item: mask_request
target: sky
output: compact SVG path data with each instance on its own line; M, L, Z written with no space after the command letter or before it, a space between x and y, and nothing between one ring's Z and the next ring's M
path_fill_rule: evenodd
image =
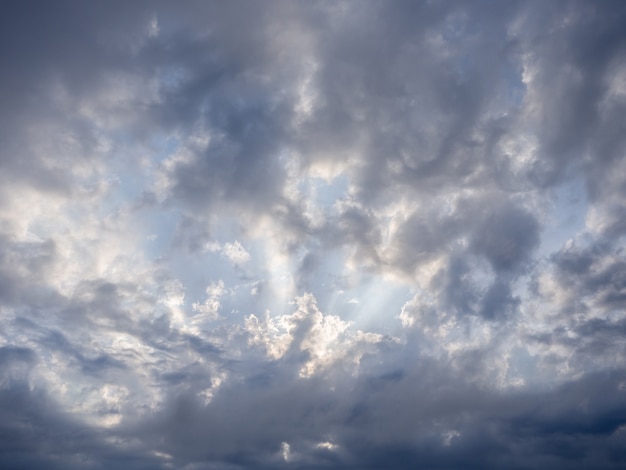
M179 1L7 1L0 8L0 469L238 470L285 469L399 470L404 469L624 469L626 463L626 1Z

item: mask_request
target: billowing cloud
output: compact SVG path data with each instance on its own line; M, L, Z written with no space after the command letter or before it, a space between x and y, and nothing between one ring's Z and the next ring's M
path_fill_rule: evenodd
M620 2L374 2L70 2L9 2L0 17L0 421L0 468L96 468L275 469L528 468L623 469L626 461L626 259L624 253L626 201L626 7Z

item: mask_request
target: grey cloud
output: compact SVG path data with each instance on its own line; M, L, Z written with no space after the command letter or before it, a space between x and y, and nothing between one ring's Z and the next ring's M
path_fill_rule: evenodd
M319 257L313 252L309 252L303 257L297 272L297 279L296 281L301 291L302 290L309 290L309 277L315 272L319 265Z
M0 302L7 304L14 304L23 301L36 303L49 300L50 296L46 291L45 280L49 269L56 259L56 247L53 239L24 243L13 240L6 233L0 236Z
M136 25L148 20L149 14L138 4L122 11L99 4L88 8L78 2L62 1L53 6L39 2L28 2L19 5L13 2L6 4L2 16L0 60L9 65L0 85L0 92L4 106L0 115L3 145L0 161L7 182L18 180L42 190L47 190L67 195L72 194L77 186L71 176L73 165L87 163L97 147L98 131L78 110L81 100L98 90L106 78L133 67L133 58L129 51ZM116 45L109 41L122 32L122 44ZM66 107L59 95L65 95L70 102Z
M474 312L478 292L471 274L472 272L467 262L462 257L452 257L445 271L439 273L439 276L434 279L433 284L442 283L441 295L442 299L441 305L445 308L451 308L459 314L462 315Z
M437 214L415 214L402 225L395 238L391 254L393 266L411 275L423 265L434 259L442 258L446 260L446 265L432 281L429 287L434 292L439 292L442 308L450 308L462 315L477 313L486 318L506 317L514 312L520 301L511 294L511 283L528 270L533 252L539 244L540 225L533 215L512 203L504 204L490 198L461 200L452 214L444 216ZM498 278L487 288L482 288L477 279L485 274L476 261L477 256L486 259ZM462 239L469 236L469 244L464 248Z
M105 468L112 466L123 469L159 468L159 460L141 448L132 449L132 445L123 445L113 446L105 442L107 435L77 422L70 417L57 411L57 405L41 390L31 390L25 382L0 389L0 436L0 462L4 468L17 468L32 469L39 468L62 469Z
M582 303L590 301L595 305L607 310L618 309L623 305L625 299L623 293L625 282L624 276L626 265L621 248L614 248L605 242L598 242L586 248L580 248L575 245L568 246L553 255L552 260L557 270L557 275L560 283L564 289L575 294L577 301Z
M587 368L592 368L599 364L613 364L621 362L624 354L624 348L620 338L622 334L623 322L619 314L624 303L624 262L621 248L615 248L612 243L599 240L584 246L571 242L551 257L551 274L556 282L549 290L538 280L535 287L539 293L538 297L549 301L554 301L552 296L557 295L558 302L552 307L552 314L557 313L556 321L550 322L550 328L541 334L529 335L529 340L543 345L564 347L573 357L572 361Z
M190 253L196 254L201 252L205 249L205 245L210 241L210 233L206 226L206 224L188 215L182 215L178 224L173 239L172 244L174 248L183 248Z
M493 210L480 225L472 237L471 248L476 252L486 257L494 270L499 273L508 271L519 267L530 258L533 249L539 245L539 225L533 215L513 205L504 205Z
M585 161L587 167L586 174L592 187L601 187L600 180L595 179L596 170L605 167L601 161L607 158L612 159L620 145L620 140L606 139L606 135L615 126L605 120L599 105L607 92L607 79L611 72L611 67L623 52L626 37L621 26L625 12L623 6L613 1L602 8L581 2L571 3L555 4L551 7L559 10L559 15L546 15L533 3L527 18L535 23L535 27L522 34L523 41L528 43L532 61L539 74L535 83L537 94L536 98L541 104L541 116L537 123L541 142L541 157L535 170L535 177L540 184L548 184L567 175L570 170ZM620 109L619 100L611 104L611 114ZM587 161L588 151L594 156Z
M428 214L423 214L418 213L413 215L401 226L395 238L392 254L392 263L398 268L411 273L422 263L430 260L444 251L454 249L454 243L459 235L460 229L460 222L457 217L443 217L437 214L430 218Z
M380 465L385 457L396 463L394 468L405 468L411 465L428 463L439 468L456 468L461 462L469 468L498 468L508 462L528 468L539 468L548 461L562 468L583 468L592 458L596 465L607 468L618 468L620 456L617 440L610 440L602 452L603 458L588 453L601 437L616 432L623 422L623 400L617 387L622 376L617 372L606 377L590 376L553 391L534 395L514 394L510 396L487 396L461 386L461 390L439 389L441 409L431 412L437 416L434 420L459 431L460 435L450 442L450 447L445 452L441 441L425 439L415 446L406 445L369 446L369 452L364 444L357 444L363 453L364 465L373 457ZM456 404L464 402L473 409L463 421L458 421ZM611 391L606 402L593 392L605 388ZM587 410L579 408L579 400L583 397L590 398ZM463 394L465 398L459 400L454 397L457 391ZM520 452L524 452L524 463L519 462ZM509 446L509 442L517 442L520 446ZM480 448L481 457L477 459L477 453ZM496 416L508 417L502 420Z
M38 341L38 345L48 351L62 354L67 357L73 362L72 367L87 375L101 376L106 374L111 369L126 369L124 362L109 355L98 352L86 351L83 345L73 344L61 333L57 331L49 331Z
M173 172L175 193L199 208L211 204L214 199L238 202L244 201L248 205L254 206L260 204L264 207L280 201L280 192L283 170L278 160L281 149L276 143L281 141L280 130L274 123L267 104L260 104L258 110L246 103L243 109L237 109L234 96L222 98L223 102L214 105L223 115L208 117L209 127L208 132L216 134L206 150L199 153L192 162L177 165Z
M511 286L501 281L495 281L489 288L485 294L482 303L480 313L484 318L496 318L500 316L506 316L514 314L521 302L519 298L512 295Z
M488 63L471 63L492 55L471 55L473 47L493 48L495 43L483 41L481 36L475 36L475 42L462 44L453 40L445 46L450 47L445 58L430 41L429 35L446 26L446 22L458 15L462 28L477 21L486 33L503 34L482 5L471 11L450 4L430 5L424 4L389 7L366 3L356 17L345 16L340 19L342 28L332 31L324 44L333 45L321 50L324 67L319 87L326 97L305 135L311 135L316 146L319 141L332 145L340 155L345 147L356 147L362 152L363 164L355 176L362 199L369 201L377 194L388 195L395 185L417 190L464 182L467 177L479 169L479 152L471 154L471 132L485 104L483 99L490 80L497 79ZM389 172L389 162L394 162L403 169L396 175ZM412 19L409 23L398 19L407 14L406 10L411 10ZM367 35L360 28L361 24L369 24ZM437 126L435 132L421 131L433 125ZM359 144L361 140L367 142L365 149ZM501 57L500 51L494 51L494 57ZM451 35L457 33L451 24Z

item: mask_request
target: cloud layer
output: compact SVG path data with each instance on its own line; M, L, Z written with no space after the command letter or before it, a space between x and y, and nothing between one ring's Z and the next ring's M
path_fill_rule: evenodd
M0 19L0 405L0 464L3 468L98 469L313 469L498 468L619 469L626 465L626 223L626 6L621 2L372 2L26 2L8 2Z

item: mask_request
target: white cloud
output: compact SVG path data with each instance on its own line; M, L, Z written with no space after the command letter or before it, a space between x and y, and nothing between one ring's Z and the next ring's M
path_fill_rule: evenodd
M206 289L207 298L205 299L203 303L196 302L192 304L192 310L197 313L202 315L202 319L208 320L217 318L221 307L220 298L222 296L226 293L224 286L224 282L221 280L216 283L209 285Z
M219 252L233 264L239 266L244 265L250 261L250 255L247 250L243 247L239 241L235 240L234 242L228 242L222 245L218 242L214 241L209 242L204 245L204 252Z
M300 351L307 351L308 358L299 368L299 375L305 379L322 372L340 361L346 361L346 367L353 368L358 367L361 357L370 350L370 346L383 342L385 338L379 334L352 330L351 324L333 315L324 314L318 309L315 297L311 294L306 294L295 299L296 312L271 318L267 312L264 320L259 320L254 314L246 318L246 328L250 335L250 344L263 346L269 358L280 359L294 346Z
M240 265L247 263L250 259L250 255L241 244L237 240L233 243L228 243L224 244L223 249L224 254L233 264Z

